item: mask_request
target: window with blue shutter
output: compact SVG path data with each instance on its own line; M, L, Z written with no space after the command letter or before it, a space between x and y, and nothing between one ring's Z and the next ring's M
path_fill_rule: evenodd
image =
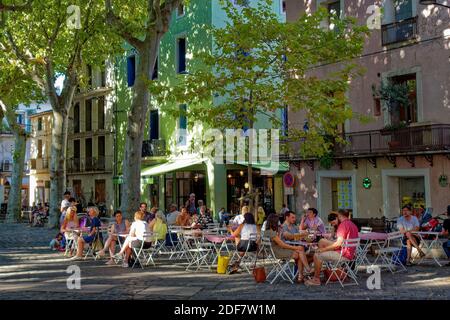
M177 41L177 73L182 73L186 72L186 39L184 38L179 38Z
M150 113L150 140L155 140L159 139L159 115L158 110L151 110Z
M129 56L127 59L127 78L128 86L131 87L134 85L135 79L135 71L136 65L135 56L133 55L134 56Z
M187 131L187 116L186 114L187 110L187 106L186 104L185 104L180 105L179 129L178 144L182 146L186 145Z

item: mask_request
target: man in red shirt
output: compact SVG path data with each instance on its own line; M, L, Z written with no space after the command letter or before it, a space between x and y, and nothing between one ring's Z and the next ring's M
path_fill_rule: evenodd
M314 278L305 282L305 284L315 286L320 286L320 274L323 262L326 261L330 261L337 262L341 256L341 246L344 240L351 239L357 239L359 235L357 226L349 219L349 212L346 210L338 210L338 218L340 223L336 233L337 240L335 242L325 239L321 239L319 243L319 248L314 255ZM342 259L352 260L355 254L356 248L346 248L342 250Z

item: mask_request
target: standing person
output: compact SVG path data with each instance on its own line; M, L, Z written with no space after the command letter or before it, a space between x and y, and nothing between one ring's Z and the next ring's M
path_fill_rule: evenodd
M258 231L261 232L261 229L265 219L265 212L263 208L264 207L259 206L257 212L257 219L256 223Z
M101 237L101 233L99 233L99 229L101 226L101 222L99 218L98 217L99 213L98 208L94 207L90 207L88 210L89 217L90 223L89 222L90 228L89 232L87 236L79 237L78 240L77 255L70 259L73 260L81 260L82 258L84 248L85 244L90 244L95 240L97 233L99 237Z
M185 206L187 210L187 211L191 216L195 214L197 211L195 204L195 194L193 193L191 193L188 200L186 202Z
M324 238L319 241L319 247L314 255L314 278L306 281L305 284L312 286L321 286L320 276L322 265L324 261L330 261L337 262L341 257L341 249L342 251L342 259L351 260L354 258L356 248L350 248L340 249L345 239L357 239L359 235L357 226L348 218L350 214L348 210L338 210L338 218L340 222L337 232L337 240L333 242Z
M412 247L414 247L418 250L420 257L426 256L419 246L420 242L420 238L416 235L411 232L414 231L419 231L420 227L419 221L416 216L412 216L411 205L406 205L402 207L402 215L397 221L397 227L404 236L403 240L403 244L406 244L407 248L407 259L406 266L411 266L412 265L411 261L411 257Z
M285 216L285 213L289 211L290 211L286 204L285 205L283 202L282 207L280 211L280 216Z
M443 248L446 254L448 259L450 259L450 231L449 233L450 227L450 204L447 208L447 219L444 220L443 227L442 235L447 236L447 241L443 243ZM450 262L446 264L446 266L450 266Z
M71 206L71 204L69 200L71 197L71 195L69 191L65 191L67 192L64 192L64 198L61 203L60 208L61 215L59 220L60 224L60 226L63 222L66 214L66 210Z
M117 241L121 241L119 238L118 234L125 234L129 233L130 227L130 223L128 219L124 219L121 210L116 210L114 213L115 222L111 226L108 238L105 242L104 248L96 253L100 257L104 256L107 249L109 249L110 259L105 264L109 265L115 264L114 263L113 257L115 253L115 249Z
M317 209L313 208L309 208L307 211L306 215L303 215L302 220L301 218L300 230L308 230L306 229L317 231L324 235L325 231L325 226L323 222L319 216L318 218L318 213Z
M167 225L174 225L176 224L176 220L178 216L181 213L177 210L177 206L175 204L171 204L169 208L169 213L168 213L166 218L167 220Z

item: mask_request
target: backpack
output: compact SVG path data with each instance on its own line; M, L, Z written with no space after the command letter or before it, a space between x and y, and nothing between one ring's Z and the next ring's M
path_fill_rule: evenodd
M401 265L399 264L406 265L407 255L407 249L406 247L402 247L398 253L397 255L393 255L392 259L392 263L396 265Z

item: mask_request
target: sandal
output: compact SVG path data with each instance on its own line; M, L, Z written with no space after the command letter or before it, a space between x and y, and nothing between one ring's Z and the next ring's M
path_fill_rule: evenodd
M320 280L313 278L314 279L310 279L306 281L305 280L305 285L310 286L320 286L321 284Z
M294 281L298 284L306 283L305 282L305 280L303 276L299 277L301 276L297 277L296 281Z

